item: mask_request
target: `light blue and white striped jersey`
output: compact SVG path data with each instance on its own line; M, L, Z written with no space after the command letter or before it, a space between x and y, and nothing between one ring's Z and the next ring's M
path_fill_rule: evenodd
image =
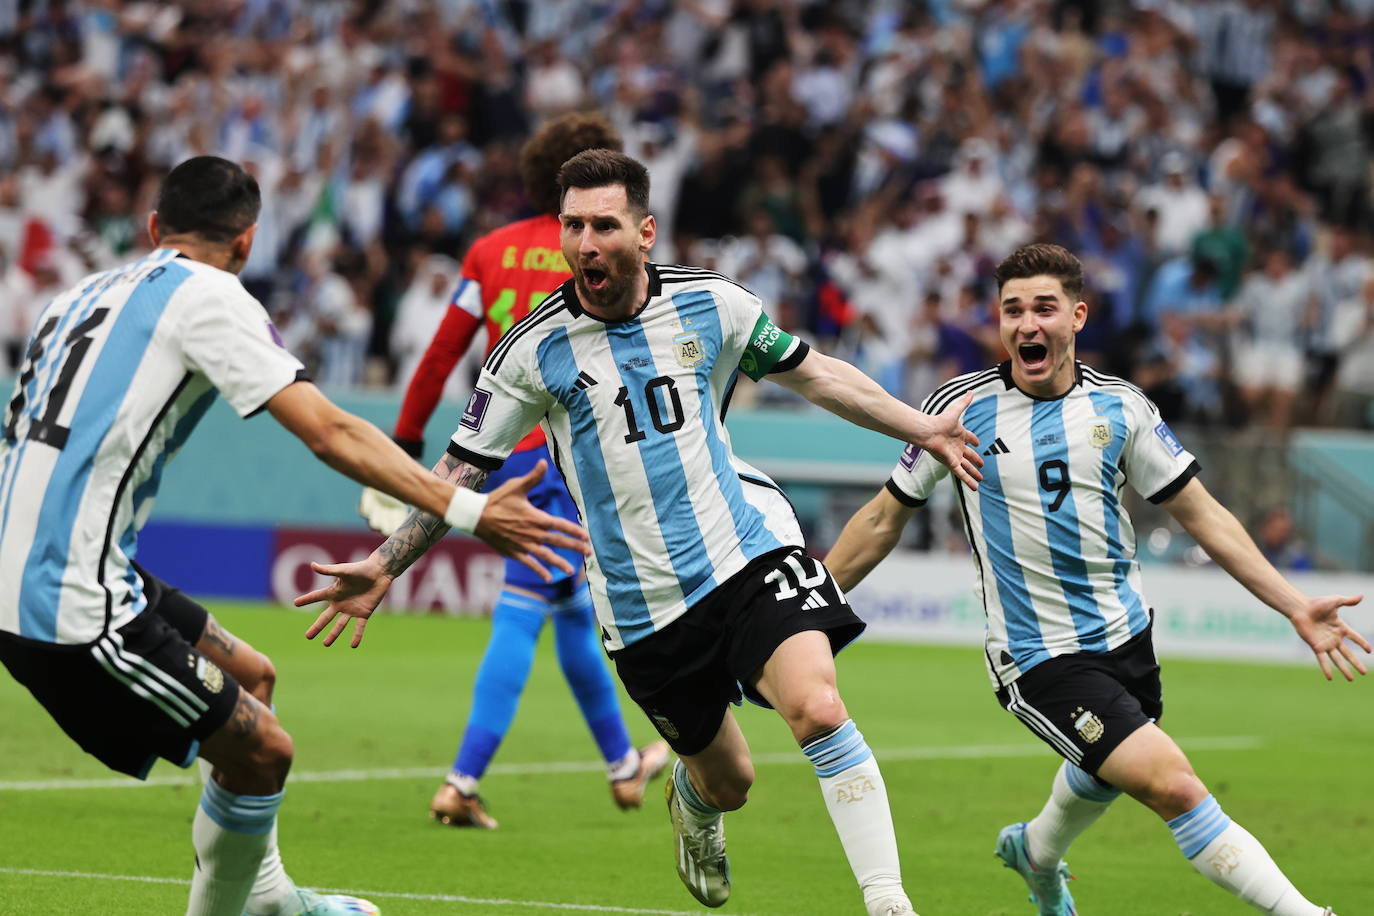
M301 374L303 366L282 347L265 311L233 275L163 248L125 267L96 274L54 299L44 310L28 343L23 370L5 413L0 446L0 630L47 643L84 644L127 622L147 607L141 579L132 567L138 530L149 516L164 466L184 442L219 390L241 416L254 412Z
M987 619L986 660L995 683L1004 686L1043 661L1058 655L1107 652L1148 628L1151 611L1142 593L1134 530L1119 498L1126 483L1156 504L1175 494L1199 471L1198 464L1165 424L1153 403L1136 386L1078 364L1076 384L1062 397L1042 400L1015 387L1009 362L951 380L928 397L921 410L935 414L969 391L975 394L962 423L979 437L984 477L976 491L957 487ZM925 453L908 446L886 487L906 505L922 505L949 469Z
M691 268L649 264L649 298L639 314L624 322L605 322L581 311L571 280L509 331L488 358L449 450L458 459L489 470L499 466L523 435L541 421L595 551L587 563L588 579L607 649L619 649L664 628L756 557L782 546L802 546L802 536L790 505L771 479L734 457L723 419L739 371L756 378L798 365L808 348L769 322L757 297L718 274Z

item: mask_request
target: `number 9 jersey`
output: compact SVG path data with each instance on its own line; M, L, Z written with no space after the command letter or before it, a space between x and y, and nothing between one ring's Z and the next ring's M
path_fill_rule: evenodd
M920 409L937 414L968 391L975 397L963 416L963 424L979 437L983 477L978 490L957 489L978 573L978 584L987 618L986 659L996 686L1004 686L1048 658L1065 654L1102 653L1117 648L1149 627L1152 615L1143 595L1133 527L1120 499L1127 483L1155 504L1167 500L1199 472L1199 466L1165 424L1153 403L1134 385L1078 364L1076 382L1062 398L1039 399L1016 388L1009 364L955 378L930 395ZM886 487L904 505L921 506L949 469L925 453L908 446Z
M792 508L772 481L734 456L723 420L739 371L756 379L797 366L809 351L806 344L781 331L767 318L757 297L720 275L692 268L647 264L650 296L640 312L627 321L607 322L581 311L571 279L510 330L490 353L448 451L461 460L489 471L499 467L528 428L540 421L595 549L587 564L589 582L607 650L618 650L663 628L757 557L783 546L803 546Z

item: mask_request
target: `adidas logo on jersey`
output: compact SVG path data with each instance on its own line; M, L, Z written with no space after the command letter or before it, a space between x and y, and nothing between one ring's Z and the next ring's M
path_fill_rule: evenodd
M999 436L988 448L984 450L982 454L986 456L1002 454L1008 454L1010 450Z
M818 591L812 590L801 608L805 610L813 610L829 606L829 603Z
M583 391L597 384L597 380L592 377L584 371L579 374L574 386Z

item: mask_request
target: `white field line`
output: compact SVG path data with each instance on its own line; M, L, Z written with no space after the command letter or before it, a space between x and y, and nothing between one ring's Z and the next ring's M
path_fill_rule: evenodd
M1052 752L1042 744L1021 744L891 748L875 750L879 763L907 761L994 758L1021 758L1051 756ZM0 781L0 791L29 791L138 788L160 786L198 786L200 780L190 773L168 776L155 776L142 781L124 777L89 779L69 779ZM288 779L291 784L423 779L441 779L447 772L440 767L356 769L292 772ZM604 772L606 766L598 760L494 764L487 770L490 775L542 775ZM1183 749L1201 751L1251 751L1264 745L1264 739L1253 736L1215 736L1178 740ZM807 765L806 758L798 752L755 754L754 763L761 765Z
M656 909L642 909L626 907L493 898L476 898L466 896L333 888L316 888L327 893L342 893L366 898L397 899L489 906L500 906L597 913L632 914L632 916L700 916L699 911L687 911ZM188 887L191 881L178 878L111 874L7 867L0 867L0 874L4 874L173 885Z

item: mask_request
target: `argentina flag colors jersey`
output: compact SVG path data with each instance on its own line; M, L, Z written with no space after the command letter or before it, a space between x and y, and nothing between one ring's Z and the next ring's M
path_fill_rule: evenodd
M1154 405L1136 386L1078 364L1076 384L1062 397L1042 400L1015 387L1009 362L988 370L955 378L932 393L921 409L935 414L969 391L975 394L962 422L979 437L983 479L977 491L957 487L987 619L986 660L996 685L1006 685L1047 658L1066 654L1099 653L1114 649L1149 627L1150 609L1142 593L1134 530L1119 498L1125 484L1157 504L1177 493L1200 468L1163 421ZM908 446L886 488L909 507L922 504L949 470L925 453Z
M0 449L0 631L45 643L86 644L129 621L146 607L142 582L133 566L137 532L150 513L164 467L211 404L217 388L242 416L253 412L302 373L302 365L282 348L263 308L233 275L163 248L125 267L93 275L52 301L42 313L27 345L23 368L5 412Z
M605 322L582 311L570 280L512 329L490 354L448 451L457 458L484 469L496 469L531 427L540 421L590 537L594 552L587 562L588 579L607 649L618 650L663 628L756 557L782 546L802 546L801 534L790 505L771 480L734 457L723 419L739 371L756 378L795 367L807 353L806 345L777 328L764 313L760 299L722 276L699 269L648 264L649 298L639 314L623 322Z

